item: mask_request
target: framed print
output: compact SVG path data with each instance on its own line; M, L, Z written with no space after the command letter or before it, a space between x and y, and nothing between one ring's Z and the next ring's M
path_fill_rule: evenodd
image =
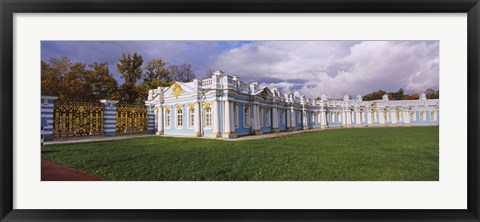
M2 1L2 57L1 62L2 76L1 221L135 220L167 221L232 220L258 221L339 220L479 221L478 114L479 1L342 1L338 2L318 1L295 2L291 1L222 2L218 1L74 1L34 1Z

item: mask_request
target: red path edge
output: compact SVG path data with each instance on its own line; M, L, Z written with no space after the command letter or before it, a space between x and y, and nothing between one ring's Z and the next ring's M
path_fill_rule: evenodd
M80 171L62 165L47 159L41 158L41 181L104 181L104 179L90 175Z

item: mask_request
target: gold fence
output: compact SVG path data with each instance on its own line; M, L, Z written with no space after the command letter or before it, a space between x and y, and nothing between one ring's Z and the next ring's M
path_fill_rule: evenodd
M104 106L101 102L83 101L57 100L54 105L54 121L53 125L54 131L54 137L78 136L99 135L103 135L104 131Z
M116 107L116 133L147 133L148 125L148 115L147 108L142 104L132 104L118 103Z

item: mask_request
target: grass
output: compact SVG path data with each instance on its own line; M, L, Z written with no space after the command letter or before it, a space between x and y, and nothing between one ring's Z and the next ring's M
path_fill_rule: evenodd
M48 145L42 149L42 157L46 158L96 176L109 180L132 181L290 181L437 181L439 177L439 138L438 127L394 127L389 128L357 128L329 130L304 133L282 138L239 141L229 141L188 138L173 138L152 136L148 137L85 143Z

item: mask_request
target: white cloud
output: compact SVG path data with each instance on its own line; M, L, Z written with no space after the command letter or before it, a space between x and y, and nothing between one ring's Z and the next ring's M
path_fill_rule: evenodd
M345 93L354 96L358 94L363 95L379 89L390 91L397 91L400 87L410 91L422 92L427 88L438 88L439 76L438 41L322 41L259 41L244 45L230 50L219 55L214 65L227 73L237 75L243 79L249 81L266 82L262 84L271 87L275 86L283 90L290 91L297 89L302 93L312 98L325 94L331 97L341 98ZM277 79L272 83L271 79ZM304 84L299 86L299 82Z

